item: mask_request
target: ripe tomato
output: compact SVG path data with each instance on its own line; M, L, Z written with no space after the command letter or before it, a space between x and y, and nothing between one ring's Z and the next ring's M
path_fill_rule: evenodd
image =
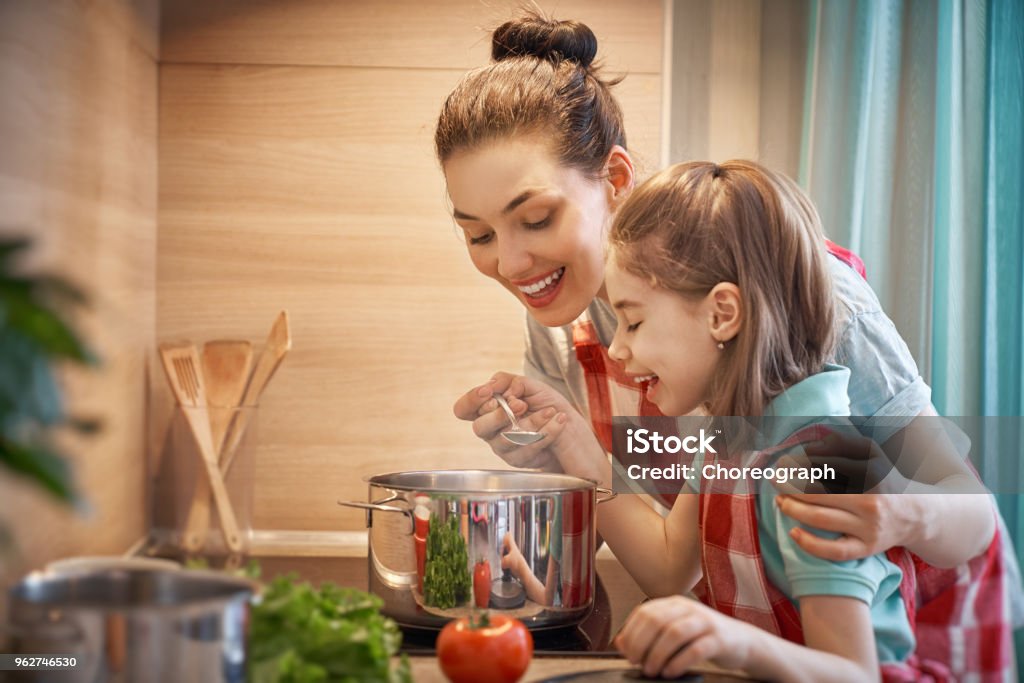
M462 618L448 623L439 634L436 645L440 667L451 683L513 683L521 677L529 665L533 651L532 635L521 621L502 615L489 615L485 612L478 617Z
M476 607L483 609L488 608L491 588L491 571L489 562L481 558L474 567L473 576L473 588L474 600Z

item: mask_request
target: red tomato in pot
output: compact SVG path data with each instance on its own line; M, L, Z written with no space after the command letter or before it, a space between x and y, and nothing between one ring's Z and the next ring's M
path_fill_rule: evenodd
M443 672L452 683L513 683L521 677L528 667L533 653L533 638L523 623L516 619L502 615L489 615L485 612L478 616L454 620L444 627L438 637L436 644L439 663Z
M488 607L491 588L491 571L489 562L485 560L479 560L474 567L473 576L473 586L474 602L477 608L485 609Z

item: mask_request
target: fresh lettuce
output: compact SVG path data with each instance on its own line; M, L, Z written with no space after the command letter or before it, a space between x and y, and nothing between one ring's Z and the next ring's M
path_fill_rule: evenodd
M411 674L407 658L394 659L401 644L402 635L396 623L380 614L381 599L366 592L324 581L318 590L306 582L299 582L296 574L276 578L254 602L250 627L249 680L253 683L317 683L321 682L368 683L411 683Z

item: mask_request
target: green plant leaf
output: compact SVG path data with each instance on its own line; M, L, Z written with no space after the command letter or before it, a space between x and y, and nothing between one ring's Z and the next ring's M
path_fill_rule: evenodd
M40 353L31 340L0 328L0 403L0 434L12 439L17 435L12 429L19 430L41 425L57 425L65 419L61 394L48 357Z
M62 457L50 444L49 432L52 428L65 426L81 433L93 433L100 427L97 420L69 419L64 410L61 389L55 373L55 361L66 360L81 364L97 364L97 359L62 316L88 303L83 291L61 277L48 274L29 275L17 270L16 261L31 245L31 238L0 238L0 465L40 485L61 501L76 503L70 469Z
M23 237L7 238L0 239L0 266L6 266L10 261L14 255L21 251L27 250L31 243L30 239Z
M48 447L40 444L21 444L0 438L0 461L14 472L25 476L39 483L62 502L73 503L76 498L73 488L70 469L64 459L57 453Z
M9 332L19 333L35 342L41 351L49 356L67 358L83 364L95 365L98 359L87 349L70 328L55 312L33 299L30 292L10 281L0 280L0 321Z

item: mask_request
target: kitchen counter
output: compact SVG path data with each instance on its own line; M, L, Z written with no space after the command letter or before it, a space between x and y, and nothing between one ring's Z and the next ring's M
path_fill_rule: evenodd
M614 556L606 552L599 552L596 561L597 581L594 611L579 626L535 631L535 657L522 681L541 681L564 674L612 669L630 670L631 666L617 654L611 641L622 626L632 609L644 599L644 594ZM277 576L294 573L301 579L316 584L326 580L342 585L366 590L368 586L367 557L350 553L346 556L319 556L297 553L286 555L251 556L260 563L262 580L269 581ZM436 631L403 628L404 639L403 652L409 657L414 679L418 683L442 682L446 680L439 668L433 648ZM745 680L708 666L699 668L706 683L723 683ZM155 555L181 561L182 557L163 552L143 552L144 555ZM208 558L211 567L223 567L224 559Z

